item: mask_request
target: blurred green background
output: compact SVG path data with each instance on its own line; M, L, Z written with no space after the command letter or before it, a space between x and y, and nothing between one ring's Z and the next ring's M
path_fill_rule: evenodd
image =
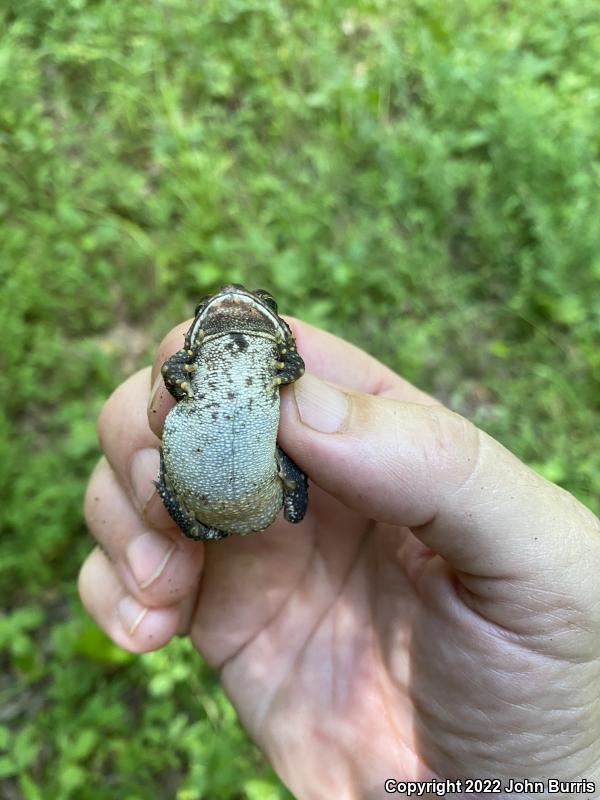
M75 575L90 546L80 508L87 476L99 455L94 420L106 396L133 370L149 362L162 335L191 313L201 296L229 280L272 290L282 310L345 336L479 424L530 464L599 511L600 451L597 442L600 399L600 18L597 0L402 0L304 0L291 4L278 0L145 0L4 0L0 6L0 358L1 590L5 612L0 618L0 793L3 798L144 798L278 800L289 796L247 740L213 676L183 641L140 658L114 648L83 613L76 596Z

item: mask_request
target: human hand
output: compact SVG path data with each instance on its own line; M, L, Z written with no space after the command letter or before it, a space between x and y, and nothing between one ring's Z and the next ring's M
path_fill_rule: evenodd
M597 697L600 674L600 521L573 497L533 472L490 437L428 397L366 354L339 339L300 322L291 323L309 373L283 392L279 443L311 478L308 514L298 527L279 519L266 532L205 545L182 537L150 484L158 472L158 438L172 400L160 380L160 366L180 345L184 324L164 339L152 370L138 372L115 391L100 414L99 433L105 456L91 478L85 505L88 524L99 544L81 568L80 592L87 609L113 640L125 648L139 653L162 646L177 632L185 632L219 675L243 723L298 799L385 797L385 778L404 780L468 777L590 779L600 782L600 722ZM152 385L156 386L147 416L146 409Z

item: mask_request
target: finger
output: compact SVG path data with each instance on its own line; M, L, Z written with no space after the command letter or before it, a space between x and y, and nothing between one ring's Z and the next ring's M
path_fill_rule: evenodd
M117 388L108 399L101 411L98 421L98 434L102 449L117 479L146 525L154 529L173 534L178 531L159 497L153 482L157 478L159 470L158 448L161 443L148 426L147 407L150 389L150 367L134 374Z
M378 520L410 527L422 542L463 573L469 588L485 594L506 591L506 584L494 584L494 578L525 579L547 587L560 585L568 575L587 590L595 569L581 570L581 563L591 560L600 567L600 524L596 517L567 493L535 474L501 445L460 416L440 406L426 406L340 390L308 374L299 380L282 404L281 445L314 481L351 507Z
M162 647L176 634L180 616L180 609L176 604L165 608L150 608L142 604L125 589L119 579L115 568L104 553L97 546L84 562L79 575L79 591L82 602L88 612L115 643L126 650L138 653L150 651Z
M305 362L308 371L332 382L371 394L393 397L409 402L432 404L438 402L415 387L371 356L353 345L333 335L294 318L286 317L293 330L298 350ZM152 369L151 381L152 385L151 399L148 410L149 425L156 435L160 437L166 415L175 402L165 387L160 371L163 362L183 346L183 338L191 323L189 320L170 331L160 344Z
M202 571L204 550L203 544L184 538L175 526L164 532L154 530L148 527L134 509L130 500L118 481L107 461L103 459L96 468L90 480L84 503L84 514L91 533L109 557L119 580L128 592L145 606L160 607L171 605L190 595L195 596Z

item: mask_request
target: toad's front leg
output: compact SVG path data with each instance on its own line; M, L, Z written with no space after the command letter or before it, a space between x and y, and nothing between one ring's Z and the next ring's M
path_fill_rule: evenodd
M187 346L183 349L178 351L165 361L161 369L165 385L168 390L177 401L187 398L192 398L193 394L190 383L191 375L196 371L199 349L203 339L203 332L200 331L193 346Z
M276 364L277 371L274 381L277 385L292 383L302 376L305 370L305 365L303 360L296 350L295 342L292 336L288 336L285 340L283 338L277 341L277 355L279 360Z

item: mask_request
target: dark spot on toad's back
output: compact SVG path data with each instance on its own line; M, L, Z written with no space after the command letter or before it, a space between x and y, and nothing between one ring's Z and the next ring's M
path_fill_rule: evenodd
M232 400L233 399L235 398L235 394L233 391L229 391L227 395L228 399Z
M251 376L247 376L246 379L246 385L249 387L253 385L253 377Z
M232 340L237 344L239 351L244 351L248 347L248 343L245 336L242 334L237 332L232 334Z

